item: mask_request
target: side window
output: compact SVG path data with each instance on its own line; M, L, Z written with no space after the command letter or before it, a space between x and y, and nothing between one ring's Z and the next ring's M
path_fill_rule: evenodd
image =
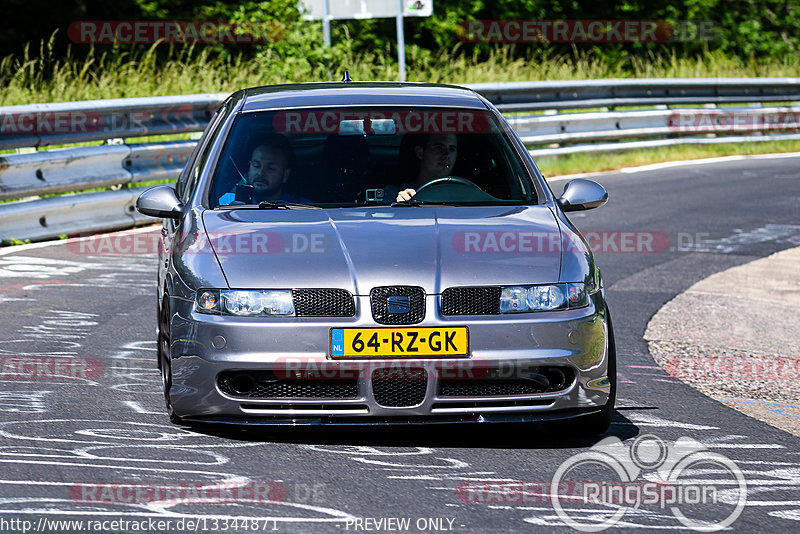
M182 200L184 200L184 194L186 190L186 184L190 175L190 171L193 167L201 147L204 141L207 137L208 127L203 133L194 148L186 164L178 178L175 187L178 197ZM215 120L219 112L217 112L212 118L212 122Z
M175 189L178 197L182 199L184 191L185 191L186 179L189 175L188 170L194 160L199 147L199 143L198 143L190 156L186 166L184 168L178 178L175 185Z
M222 118L226 115L225 110L227 103L217 110L199 140L193 152L176 185L176 191L180 199L184 202L188 200L196 185L199 173L212 145L211 141L222 122Z

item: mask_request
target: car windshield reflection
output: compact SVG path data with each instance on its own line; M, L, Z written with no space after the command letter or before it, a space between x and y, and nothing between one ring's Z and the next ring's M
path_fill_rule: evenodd
M470 204L483 205L536 203L536 197L528 172L501 127L488 111L467 109L411 108L317 108L313 109L248 112L237 117L225 144L209 192L209 207L264 206L273 210L301 205L332 208L365 205L387 206L458 205Z

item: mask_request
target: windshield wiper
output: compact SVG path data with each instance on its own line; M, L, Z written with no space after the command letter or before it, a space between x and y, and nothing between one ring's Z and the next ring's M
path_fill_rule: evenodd
M307 204L288 202L280 200L274 201L263 201L258 204L258 209L322 209L317 206Z
M396 201L391 204L390 207L415 207L424 205L427 202L412 198L410 200L406 200Z
M473 204L469 202L447 201L424 201L411 198L410 200L404 201L396 201L389 206L392 207L408 207L431 206L460 206L469 205Z

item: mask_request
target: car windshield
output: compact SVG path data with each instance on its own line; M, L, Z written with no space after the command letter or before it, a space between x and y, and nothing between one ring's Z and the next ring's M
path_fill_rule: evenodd
M509 139L490 112L481 110L444 108L316 108L242 113L235 120L218 163L209 191L210 208L244 205L272 208L288 203L330 208L359 205L414 206L428 204L527 204L536 202L536 194L525 166L513 148Z

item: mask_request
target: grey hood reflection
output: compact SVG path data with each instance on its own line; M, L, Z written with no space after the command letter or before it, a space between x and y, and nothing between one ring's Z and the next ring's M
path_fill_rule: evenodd
M262 210L248 209L204 211L203 220L210 245L219 260L231 288L279 288L334 287L365 295L374 287L389 285L422 286L428 294L440 293L445 288L455 286L550 283L559 279L561 258L560 233L553 214L546 206L508 207L462 207L437 206L412 208L366 208L315 210Z

